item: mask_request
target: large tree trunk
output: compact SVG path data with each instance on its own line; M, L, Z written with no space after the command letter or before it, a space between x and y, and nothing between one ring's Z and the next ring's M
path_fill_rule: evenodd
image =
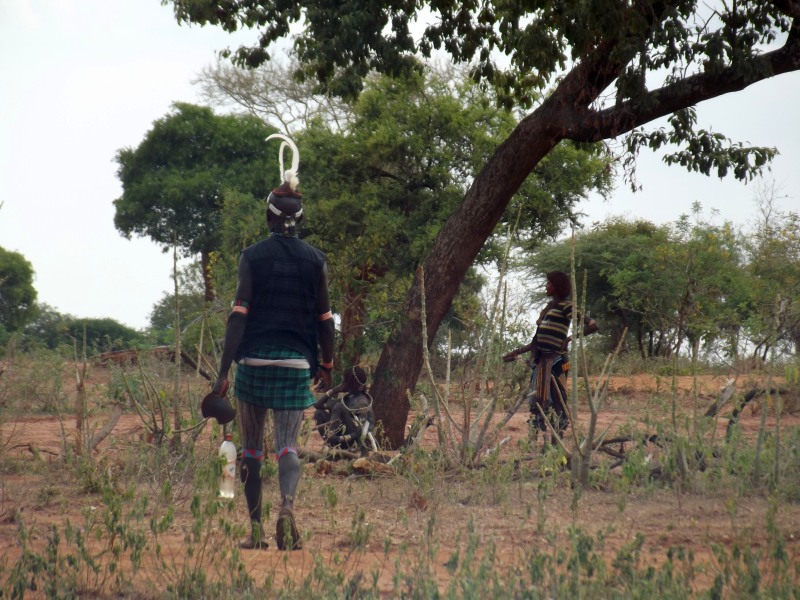
M562 139L552 126L556 100L555 94L532 114L524 119L504 143L500 146L475 179L459 208L446 221L423 265L425 275L428 339L430 344L459 286L472 262L500 219L510 199L536 165ZM387 342L377 365L372 390L376 419L382 423L385 440L391 448L396 448L403 442L406 422L410 406L408 392L413 391L423 363L419 278L417 273L405 303L403 313L404 319L398 331Z

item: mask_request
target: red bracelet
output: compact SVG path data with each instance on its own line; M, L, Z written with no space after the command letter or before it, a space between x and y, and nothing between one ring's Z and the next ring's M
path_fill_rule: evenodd
M328 362L322 362L321 361L320 366L326 369L331 370L333 367L333 360L332 360Z

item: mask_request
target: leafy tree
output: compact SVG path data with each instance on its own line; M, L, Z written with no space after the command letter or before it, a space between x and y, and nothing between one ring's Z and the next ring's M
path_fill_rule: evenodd
M33 284L34 271L30 262L26 260L22 254L4 249L0 246L0 329L4 332L3 336L20 330L37 315L36 298L37 294Z
M228 313L220 302L210 305L204 301L202 271L200 263L194 262L180 269L178 273L179 291L179 309L182 346L191 353L202 343L203 351L209 351L214 341L222 341L224 334L224 320ZM174 293L165 292L158 302L154 304L150 317L150 328L148 332L155 342L162 345L175 343L175 317L176 309Z
M78 349L82 351L84 342L87 354L93 355L109 351L117 351L136 347L144 341L143 335L139 332L110 318L71 318L67 325L65 334L69 340L76 344Z
M134 234L148 237L167 248L174 243L187 255L200 255L204 275L206 300L213 300L215 295L208 268L211 254L220 248L220 212L225 194L233 190L263 199L277 180L278 174L272 158L278 153L268 152L264 140L273 131L253 116L216 116L210 108L175 102L171 113L156 122L136 149L124 148L117 153L118 174L123 186L123 195L114 202L116 210L114 222L117 229L128 238Z
M800 214L792 211L782 212L775 207L776 193L774 187L762 189L758 198L759 216L749 251L748 269L752 276L753 308L751 318L748 324L754 349L753 355L766 361L770 348L777 344L786 344L794 347L795 353L800 352Z
M719 133L698 128L693 106L703 101L743 89L764 79L800 69L800 9L794 0L743 0L733 3L692 0L599 0L593 1L553 0L514 4L492 0L485 2L407 2L364 0L325 4L308 2L172 0L178 21L214 25L229 31L258 26L257 42L228 53L240 65L255 67L270 59L270 44L293 33L295 51L302 65L298 77L315 78L322 89L339 96L355 96L362 90L364 78L373 70L393 75L420 69L417 55L430 56L436 50L445 50L457 63L472 64L475 79L495 89L502 104L530 110L479 170L460 204L444 224L425 260L428 339L432 340L464 276L525 179L563 139L584 143L626 136L623 145L633 157L640 148L678 147L665 160L702 173L746 179L759 172L775 151L731 142ZM413 387L422 365L420 291L415 279L403 307L404 320L379 360L373 387L376 413L394 446L402 441L409 407L406 390ZM669 127L648 132L636 129L654 120L669 115ZM416 39L411 26L424 19L428 24ZM540 102L537 92L550 88L550 93Z
M87 354L94 355L107 351L122 350L140 346L146 341L143 334L111 318L80 318L72 315L59 313L56 309L46 304L40 304L37 308L37 316L24 327L23 347L28 350L43 346L54 351L65 345L70 356L76 347L81 353L85 340Z
M170 293L164 293L161 299L154 304L150 316L150 330L157 344L172 344L175 340L175 295ZM188 292L179 294L180 316L180 326L182 331L202 318L207 305L202 294Z
M339 307L346 362L355 361L366 349L366 342L381 343L402 310L402 299L416 265L423 259L440 227L464 193L467 176L499 134L510 127L510 114L475 103L463 108L465 89L449 86L447 80L433 76L398 79L380 78L371 81L353 108L352 123L341 133L317 119L298 138L303 147L312 149L304 153L303 184L309 199L308 237L321 247L328 249L334 303Z
M667 354L680 351L684 338L690 345L692 357L697 359L702 341L710 350L718 340L725 342L724 352L729 356L735 356L737 352L735 341L751 306L751 279L745 268L745 244L741 235L727 222L719 227L698 219L692 224L688 216L684 216L675 226L671 237L672 253L678 259L673 261L673 268L678 270L676 279L680 284L674 335L667 349ZM694 212L697 217L700 212L700 204L695 202Z
M45 303L38 304L37 316L24 327L24 340L27 347L40 345L52 350L58 349L61 345L70 341L67 335L69 322L75 318L62 314L52 307Z

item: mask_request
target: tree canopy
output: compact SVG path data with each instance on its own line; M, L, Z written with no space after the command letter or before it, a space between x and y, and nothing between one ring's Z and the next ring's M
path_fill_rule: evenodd
M303 111L308 117L295 119L293 133L302 153L301 180L308 217L299 234L327 251L332 300L340 319L342 361L357 363L364 352L378 350L402 311L402 300L416 265L424 258L442 224L462 198L476 169L487 159L497 142L512 130L516 121L512 112L496 106L493 97L471 81L463 70L442 67L403 77L371 76L363 93L353 104L319 105L312 110L302 104L298 109L296 87L288 82L283 67L266 69L273 77L265 77L258 68L251 77L234 68L220 66L204 71L205 96L223 105L232 100L263 119L284 125L284 114ZM604 193L610 181L608 159L601 146L564 143L540 164L520 189L510 207L509 217L532 235L552 237L575 216L573 206L593 189ZM227 196L223 216L223 262L263 234L263 215L244 197ZM474 319L479 278L473 275L448 316L453 323ZM499 253L491 237L477 261L494 261Z
M291 34L301 66L297 76L316 79L321 89L335 95L354 96L362 90L364 77L373 70L393 75L421 68L417 57L444 51L457 63L470 64L475 80L494 88L501 103L529 111L476 174L459 207L449 217L424 260L428 339L432 340L463 278L528 174L565 138L580 143L619 138L632 157L641 148L673 147L666 160L703 173L747 179L760 172L774 152L772 148L750 147L728 140L723 134L697 127L694 106L700 102L746 88L758 81L800 69L800 4L794 0L743 0L733 3L692 0L540 0L519 4L500 2L429 2L354 0L341 5L310 2L173 0L177 20L217 26L232 32L242 27L258 27L258 40L229 53L238 64L254 67L269 59L270 44ZM377 367L374 385L375 409L393 446L402 442L409 406L406 390L413 388L422 364L419 276L409 290L403 312L405 320L385 348ZM669 115L668 127L650 132L636 129L654 120Z
M60 313L48 304L42 304L37 307L37 315L23 328L22 347L27 350L43 347L53 350L65 347L67 354L72 356L75 350L82 353L85 347L87 355L93 356L103 352L127 349L141 345L145 342L143 334L111 318L82 318Z
M167 248L174 243L187 255L199 254L206 274L211 252L220 248L220 212L225 194L235 191L264 199L271 188L270 183L277 185L278 169L274 167L274 154L265 151L265 138L274 131L254 116L215 115L210 108L177 102L168 115L156 121L137 148L124 148L117 153L118 175L122 183L123 195L114 202L116 211L114 221L116 227L126 238L134 234L148 237ZM214 298L210 279L206 279L205 295L208 301Z
M36 316L37 308L36 300L37 293L33 285L34 272L31 263L21 254L0 247L0 342L6 334L18 331Z
M85 343L86 352L90 356L109 351L117 351L139 346L144 340L144 336L139 332L111 318L80 318L72 317L68 319L65 335L76 345L79 350L83 349Z
M45 303L39 303L37 311L37 315L25 326L23 344L26 349L41 346L51 349L56 349L61 345L68 342L67 331L71 317L60 313L53 307Z
M303 185L308 197L309 221L306 226L311 241L329 250L331 279L342 314L342 331L346 338L360 340L359 329L371 332L373 340L384 341L388 324L396 322L402 312L402 300L417 264L422 262L447 216L456 208L477 168L488 158L494 145L514 127L513 115L494 106L470 81L451 74L430 73L425 76L371 79L353 109L353 121L340 133L318 119L297 136L305 151ZM523 227L542 236L554 236L573 216L573 206L593 188L603 189L606 162L594 146L580 150L567 146L557 148L516 193L511 218L522 212ZM489 261L499 254L489 239L477 261ZM358 360L358 348L349 358Z
M800 328L800 259L797 242L800 237L800 220L797 213L777 211L771 201L761 204L759 215L750 231L739 231L730 223L714 224L701 218L698 203L693 216L684 216L673 224L657 226L644 220L612 219L575 235L574 250L580 297L584 297L584 273L586 308L610 337L610 347L616 347L624 330L628 331L629 349L635 348L644 358L670 357L683 350L697 357L702 349L711 360L734 360L744 355L764 361L772 348L787 353L797 350ZM549 270L569 270L573 241L568 239L540 247L535 254L523 260L531 274L540 276Z

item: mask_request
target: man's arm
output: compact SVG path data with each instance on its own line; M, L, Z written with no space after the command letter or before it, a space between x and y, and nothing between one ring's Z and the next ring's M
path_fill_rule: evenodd
M519 354L523 354L530 351L534 348L535 344L535 339L531 343L511 351L503 356L502 359L505 362L510 362L516 359Z
M334 358L334 338L335 330L333 318L330 308L327 271L327 265L324 265L320 275L317 297L317 307L318 323L317 328L318 340L321 356L321 361L314 378L317 391L325 391L331 387L332 379L331 374Z
M583 319L584 327L583 332L583 336L585 337L599 331L599 327L595 320L586 315ZM572 340L572 336L567 336L564 341L562 345L562 350L564 351L568 350L569 344Z
M583 335L586 336L590 335L599 331L599 327L597 323L593 319L588 316L584 317L584 326Z
M217 379L213 387L213 392L224 395L228 386L228 373L245 332L250 303L252 299L252 280L249 263L242 254L239 264L236 295L231 312L227 320L224 343Z

